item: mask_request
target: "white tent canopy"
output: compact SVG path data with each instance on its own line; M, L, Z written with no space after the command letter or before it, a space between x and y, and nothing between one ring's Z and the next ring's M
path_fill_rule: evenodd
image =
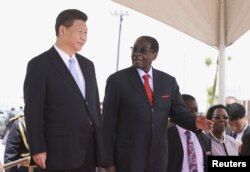
M209 45L218 49L219 53L219 91L219 103L224 104L225 98L225 89L226 85L225 80L225 48L233 43L246 32L250 29L250 0L112 0L114 1L156 19L185 33Z

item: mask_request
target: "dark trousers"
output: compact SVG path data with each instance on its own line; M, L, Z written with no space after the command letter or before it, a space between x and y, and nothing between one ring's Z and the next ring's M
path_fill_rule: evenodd
M43 172L95 172L96 167L95 162L95 143L94 134L92 133L87 150L87 154L85 158L84 164L78 168L74 169L65 169L55 170L47 169L41 171Z

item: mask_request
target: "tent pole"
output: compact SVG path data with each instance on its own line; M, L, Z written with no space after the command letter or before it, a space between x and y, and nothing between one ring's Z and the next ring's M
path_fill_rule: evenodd
M226 76L225 54L225 33L226 35L225 26L225 0L219 0L219 58L218 62L219 70L218 69L219 76L218 81L219 81L218 85L219 87L218 91L219 97L219 102L217 103L224 104L225 104L225 99L226 81Z
M112 14L114 15L118 15L120 17L119 28L118 41L117 54L117 58L116 71L120 70L119 69L119 62L120 48L121 33L122 28L123 16L129 15L128 14L127 10L126 12L122 12L122 10L120 13L116 12Z

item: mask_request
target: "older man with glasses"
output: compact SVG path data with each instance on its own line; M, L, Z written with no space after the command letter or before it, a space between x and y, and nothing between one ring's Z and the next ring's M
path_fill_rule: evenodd
M168 159L167 140L167 129L169 116L175 123L189 130L197 131L197 129L210 130L214 123L204 117L195 117L188 111L182 100L178 85L175 78L164 72L158 70L152 67L152 63L157 57L159 49L158 41L154 38L149 36L142 36L137 38L132 49L131 57L133 65L127 68L112 74L107 80L105 95L103 106L103 129L105 146L107 154L105 165L107 172L123 172L127 171L132 172L161 172L166 171Z

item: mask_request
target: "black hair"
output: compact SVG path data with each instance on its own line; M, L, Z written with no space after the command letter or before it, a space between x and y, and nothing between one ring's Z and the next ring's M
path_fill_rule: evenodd
M79 10L75 9L69 9L62 11L58 16L56 20L55 28L56 34L57 37L59 33L59 27L62 25L68 28L68 27L72 26L74 20L78 19L83 21L86 22L88 18L88 16L86 14Z
M225 106L221 104L216 104L218 105L214 105L209 108L206 115L207 119L211 120L213 116L214 111L219 108L225 109L230 119L231 113L230 115L230 110Z
M142 36L137 39L138 40L139 39L143 39L149 41L151 44L151 50L155 51L153 52L158 52L159 50L159 45L158 41L154 38L150 36Z
M238 103L235 103L231 104L227 105L227 106L229 109L231 113L230 121L231 120L233 121L244 118L246 114L246 111L244 106Z
M185 102L189 100L193 101L197 101L196 100L192 95L186 94L182 94L182 97L184 101Z

